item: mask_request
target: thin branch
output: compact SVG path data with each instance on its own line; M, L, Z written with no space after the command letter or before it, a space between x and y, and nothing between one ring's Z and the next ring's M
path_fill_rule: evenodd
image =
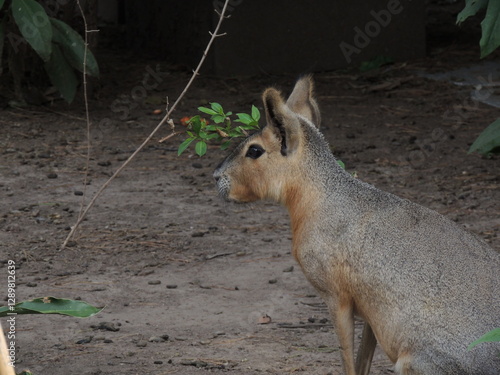
M84 26L84 41L85 49L84 47L83 66L82 73L83 89L85 108L85 113L87 128L87 150L85 171L83 185L83 193L78 218L82 218L85 204L85 200L87 187L88 177L90 165L91 148L91 144L90 131L91 127L89 107L88 99L87 82L87 66L88 38L88 26L85 14L79 0L77 0L77 5L80 11L83 20Z
M171 114L189 89L192 83L198 74L215 39L218 35L218 32L222 23L229 1L230 0L225 0L223 8L219 16L219 20L203 53L199 63L185 87L170 109L161 121L144 141L99 189L84 210L79 216L75 224L62 245L60 250L64 249L69 241L73 236L79 226L84 219L89 210L93 207L98 198L109 185L122 171L130 162L146 145L153 137L160 128L168 121ZM171 136L177 134L172 131Z

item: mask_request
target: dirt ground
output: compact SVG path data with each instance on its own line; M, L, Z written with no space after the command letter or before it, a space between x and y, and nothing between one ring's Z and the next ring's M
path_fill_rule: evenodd
M156 142L171 131L166 126L104 193L66 250L59 249L77 217L84 192L87 201L158 123L162 115L153 115L154 109L163 108L166 95L172 103L190 77L188 72L160 61L138 60L136 56L108 53L101 59L102 79L94 83L90 104L93 127L88 186L83 184L86 161L86 131L81 97L70 107L60 102L21 109L0 109L0 267L7 271L7 259L16 261L17 301L44 296L81 299L106 309L92 318L81 319L59 316L18 316L16 322L17 371L28 368L35 374L129 374L268 373L341 374L340 353L326 308L290 255L291 239L286 210L273 204L232 205L218 200L212 177L213 169L226 154L213 145L202 159L189 152L177 157L176 149L182 138ZM431 44L428 58L419 61L395 64L363 74L355 71L317 73L316 90L323 117L322 129L337 156L362 180L431 208L460 223L499 249L500 158L466 154L469 146L484 127L498 117L498 110L469 100L472 88L422 78L418 72L441 72L477 63L478 47L459 43ZM174 120L196 114L196 106L216 100L227 110L248 112L253 103L261 108L260 92L270 84L289 92L296 77L263 75L258 77L223 79L201 75L175 113ZM392 365L380 350L376 353L372 374L393 374ZM270 316L270 323L260 325L262 316Z

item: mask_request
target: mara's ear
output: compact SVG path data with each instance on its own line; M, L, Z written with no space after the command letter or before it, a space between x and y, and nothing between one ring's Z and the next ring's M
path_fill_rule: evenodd
M303 116L313 123L317 127L319 128L321 120L320 111L314 96L314 83L311 75L307 75L302 77L296 82L295 86L286 103L289 108L294 112Z
M279 91L273 88L269 88L263 92L263 101L266 115L267 123L266 127L270 128L274 135L281 142L281 155L286 156L292 154L298 147L299 143L300 125L297 119L286 105Z

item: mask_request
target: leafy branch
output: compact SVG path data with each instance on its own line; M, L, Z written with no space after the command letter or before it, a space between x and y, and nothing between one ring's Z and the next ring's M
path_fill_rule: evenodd
M207 142L212 141L221 144L220 148L223 150L227 149L233 139L247 136L249 131L259 129L260 112L257 107L252 105L251 114L241 113L236 113L237 119L231 120L232 112L225 112L220 103L210 103L210 108L206 107L198 107L199 111L210 116L211 123L200 115L193 116L186 122L187 128L186 132L189 137L180 144L178 150L178 155L181 155L190 145L196 141L195 146L195 151L197 155L202 156L207 152ZM233 125L233 122L243 124L238 126Z

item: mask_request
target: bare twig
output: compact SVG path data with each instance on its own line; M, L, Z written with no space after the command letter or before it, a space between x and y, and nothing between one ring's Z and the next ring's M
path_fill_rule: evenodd
M130 162L146 145L163 125L168 121L171 114L190 87L192 83L198 74L200 69L203 64L215 38L223 35L218 33L224 17L229 1L230 0L225 0L224 6L219 16L219 20L213 33L211 32L211 37L196 68L186 86L165 116L145 140L98 190L80 215L79 215L77 220L61 247L61 250L63 250L76 231L88 212L93 206L98 198L109 185L122 171ZM172 136L176 134L172 128Z
M88 43L88 32L89 34L88 26L85 14L79 0L77 0L77 5L80 11L83 20L84 26L84 42L85 46L83 60L82 78L83 84L83 89L85 108L85 115L87 127L87 150L85 171L83 185L83 193L80 207L80 211L78 215L78 220L83 216L85 201L90 163L91 146L90 133L91 125L88 99L87 84L87 72L86 67L87 63Z

